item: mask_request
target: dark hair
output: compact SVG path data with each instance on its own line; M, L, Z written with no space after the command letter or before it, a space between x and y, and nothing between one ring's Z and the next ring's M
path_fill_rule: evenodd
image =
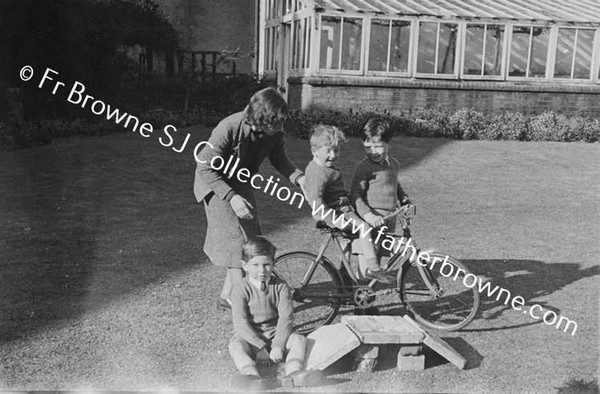
M242 261L247 262L257 256L265 256L269 257L274 260L275 258L276 248L271 242L264 238L259 236L248 239L242 246Z
M276 123L285 121L288 114L288 106L285 100L282 96L276 89L269 87L256 92L250 99L248 104L245 109L245 116L247 121L252 125L259 128L264 125L270 125Z
M388 122L381 118L370 118L367 122L363 128L363 131L361 135L362 140L364 141L371 138L379 137L383 142L389 143L393 137L393 133Z

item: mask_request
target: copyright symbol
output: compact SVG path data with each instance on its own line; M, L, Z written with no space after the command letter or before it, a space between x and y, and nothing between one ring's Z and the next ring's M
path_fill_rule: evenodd
M24 81L29 81L33 76L34 71L32 67L28 65L25 66L20 69L20 78Z

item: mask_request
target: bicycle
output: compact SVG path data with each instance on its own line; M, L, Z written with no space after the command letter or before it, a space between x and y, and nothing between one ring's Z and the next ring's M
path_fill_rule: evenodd
M375 305L376 301L386 295L393 295L392 305L390 309L394 312L397 304L413 317L416 321L430 328L451 331L458 330L469 324L475 317L478 311L480 298L476 288L469 288L463 285L458 269L462 269L463 277L471 272L464 264L455 258L439 253L429 253L429 261L421 254L422 250L415 245L409 227L411 219L416 215L416 208L412 205L403 205L385 219L397 215L398 227L402 229L402 234L384 233L387 237L406 244L412 243L417 253L408 253L396 247L389 259L385 271L390 275L396 271L396 279L391 288L374 279L363 285L352 269L350 244L351 237L341 230L327 226L324 222L317 222L317 228L328 235L322 242L317 254L301 251L290 252L277 257L272 273L288 283L293 289L292 295L294 307L294 329L303 334L307 334L333 321L343 305L365 310ZM430 269L426 263L436 260L442 265L442 260L451 265L456 274L455 278L442 275L440 269ZM341 259L341 265L339 269L324 255L331 241L336 246Z

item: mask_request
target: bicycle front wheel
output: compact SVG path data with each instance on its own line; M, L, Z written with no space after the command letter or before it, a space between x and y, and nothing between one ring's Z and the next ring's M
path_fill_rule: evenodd
M317 255L305 252L291 252L278 257L274 265L274 274L286 281L292 290L294 317L294 330L302 334L307 334L324 325L331 323L337 314L341 304L341 280L333 264L323 257L317 263ZM314 267L312 275L307 274Z
M466 286L463 281L466 275L472 272L460 261L447 255L432 253L426 267L410 265L403 272L400 286L403 299L416 321L428 327L441 330L452 331L460 329L469 324L475 317L479 308L480 296L476 286L472 288ZM432 264L435 260L437 264Z

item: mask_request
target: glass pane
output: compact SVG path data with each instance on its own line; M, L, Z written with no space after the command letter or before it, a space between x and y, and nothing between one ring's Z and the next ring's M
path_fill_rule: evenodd
M488 25L486 35L485 63L484 68L484 75L501 75L501 68L503 52L504 36L505 27L502 25Z
M546 71L546 63L547 57L550 28L533 27L533 33L532 46L530 64L529 73L528 77L533 77L544 78Z
M372 71L387 71L388 41L390 20L377 20L373 19L371 23L371 30L369 50L369 56L368 69Z
M456 43L458 26L455 24L440 24L438 55L438 63L437 74L453 74L455 70L455 65Z
M291 23L292 28L291 29L292 33L291 40L291 63L290 65L292 69L297 68L297 47L298 29L299 21L295 20Z
M419 29L418 50L417 59L417 72L422 73L435 73L436 40L437 36L438 23L424 22L419 22Z
M560 28L558 32L554 74L553 74L555 78L571 78L571 73L572 63L575 44L575 37L576 29L570 29Z
M293 22L295 31L294 35L294 39L292 63L292 68L298 69L302 67L303 54L304 48L304 30L303 26L304 20L297 20Z
M312 18L306 18L307 27L305 33L306 36L305 41L305 49L304 64L304 68L309 68L310 66L311 43L312 22Z
M320 69L339 69L339 42L341 27L341 18L327 16L323 16L322 19L320 53Z
M264 66L265 70L270 70L270 60L272 55L270 42L271 38L271 29L267 28L266 30L265 28L265 43Z
M281 16L282 6L281 4L282 0L274 0L274 12L273 17L276 18L280 16Z
M273 31L273 63L272 70L276 70L277 69L278 61L278 54L280 53L279 46L280 45L279 38L279 28L274 26Z
M576 54L573 78L580 79L590 79L591 62L593 50L594 30L584 29L580 29L578 33Z
M482 71L481 66L482 62L485 27L484 25L468 25L467 28L466 35L465 52L464 67L463 72L468 75L482 75Z
M354 18L344 18L343 34L342 41L342 69L347 70L360 70L361 51L362 29L362 19Z
M398 72L408 72L408 63L410 39L411 23L408 21L397 21L392 21L391 53L390 51L390 66L389 71Z
M529 45L531 29L530 27L521 27L513 26L510 58L509 71L509 76L525 77L526 75L527 62L529 51Z

